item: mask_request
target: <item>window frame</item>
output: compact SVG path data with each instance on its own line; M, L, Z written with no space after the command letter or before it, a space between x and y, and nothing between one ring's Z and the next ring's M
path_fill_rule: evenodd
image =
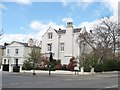
M4 64L6 64L6 59L4 59Z
M47 43L47 51L50 51L48 52L52 51L52 43Z
M53 37L53 33L49 32L48 35L48 39L52 39Z
M64 42L60 42L60 51L63 52L64 52L65 48L65 43Z
M19 53L19 49L15 49L15 55L18 55Z
M10 49L7 49L7 55L11 54L10 53Z

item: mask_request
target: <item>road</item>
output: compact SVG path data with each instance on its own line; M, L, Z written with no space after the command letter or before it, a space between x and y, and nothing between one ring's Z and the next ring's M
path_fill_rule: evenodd
M53 74L50 76L47 75L49 74L38 74L35 76L34 76L31 74L23 74L13 73L3 72L2 75L2 87L5 88L94 88L96 90L111 88L118 88L118 75L116 74L103 74L87 75L65 75Z

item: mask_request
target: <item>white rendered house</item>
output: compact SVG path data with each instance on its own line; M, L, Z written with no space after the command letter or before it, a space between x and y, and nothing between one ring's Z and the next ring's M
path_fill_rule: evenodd
M53 29L55 28L49 27L49 28L42 37L42 53L47 57L49 57L49 53L52 52L53 54L53 58L56 59L60 59L63 65L64 64L68 64L71 57L74 56L77 60L77 57L79 57L81 53L80 51L82 50L79 49L79 45L76 40L77 40L79 34L82 33L86 32L86 28L85 27L83 28L74 28L73 26L73 22L67 22L67 26L66 29L62 30L61 29L57 30ZM84 46L85 50L86 53L90 53L92 49L91 48L89 45L86 45ZM81 48L83 51L83 47ZM82 46L84 45L80 45Z
M32 40L31 38L28 43L23 43L15 41L11 42L9 45L8 44L4 50L4 55L2 59L2 64L1 68L4 72L5 71L13 72L13 67L17 65L21 68L19 68L21 72L23 64L23 63L26 59L27 61L27 59L29 56L28 52L29 54L31 50L31 47L29 46L31 46L33 41Z

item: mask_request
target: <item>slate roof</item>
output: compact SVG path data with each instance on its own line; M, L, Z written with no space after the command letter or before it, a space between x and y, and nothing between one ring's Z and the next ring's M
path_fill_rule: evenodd
M73 33L77 33L81 31L82 28L74 28L73 31ZM59 29L57 32L59 34L65 34L66 32L66 30Z
M73 33L77 33L81 31L82 28L75 28L74 30L73 28Z
M62 34L66 33L66 30L58 30L57 32L58 34Z
M6 47L2 45L1 46L0 44L0 48L3 49Z
M15 42L21 44L26 47L28 47L28 43L24 43L16 41L13 41L11 44Z

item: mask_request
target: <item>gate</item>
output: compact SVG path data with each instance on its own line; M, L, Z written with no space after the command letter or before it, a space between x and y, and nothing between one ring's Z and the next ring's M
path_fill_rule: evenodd
M4 64L3 66L3 70L1 71L9 71L9 64Z
M13 68L13 72L20 72L20 66L14 66Z

